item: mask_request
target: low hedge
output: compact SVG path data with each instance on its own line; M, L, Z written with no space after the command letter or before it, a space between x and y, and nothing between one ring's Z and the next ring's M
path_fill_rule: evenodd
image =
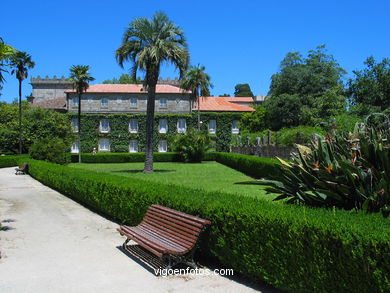
M193 189L182 186L169 185L130 177L125 180L119 176L68 167L40 161L29 160L31 175L43 183L123 223L134 225L139 223L149 205L159 204L210 220L212 224L201 242L201 253L218 258L222 264L255 280L263 280L283 290L300 292L388 292L390 281L390 222L380 215L338 210L313 209L301 206L279 204L249 197L242 197L229 194Z
M26 155L7 155L5 156L0 156L0 168L10 167L17 166L20 164L19 161L25 159L26 159L30 156Z
M139 152L141 153L98 153L94 155L90 153L82 153L82 163L117 163L140 162L145 162L145 153ZM180 162L181 158L178 153L170 152L168 153L154 153L154 162ZM211 154L206 154L205 159L207 161L214 160L214 156L212 152ZM71 162L78 162L78 154L71 154Z
M256 178L260 178L264 177L271 178L277 178L280 174L280 170L275 166L280 163L278 160L273 158L259 157L247 155L232 153L227 153L219 152L214 154L214 159L218 162L225 165L237 170L249 176Z

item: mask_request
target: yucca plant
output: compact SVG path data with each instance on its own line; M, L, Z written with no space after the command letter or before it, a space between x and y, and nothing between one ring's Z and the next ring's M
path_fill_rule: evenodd
M325 140L313 141L311 147L298 146L298 151L290 163L278 158L282 174L279 180L262 180L251 183L269 186L265 189L270 193L277 193L280 195L275 200L285 199L287 203L300 203L318 207L335 207L349 210L354 209L358 210L362 209L368 212L382 212L386 217L390 211L390 161L389 130L381 131L372 129L364 133L350 134L328 134Z
M185 162L190 162L194 163L197 162L201 162L204 157L206 153L211 147L211 141L208 135L203 133L198 132L191 128L186 134L179 134L175 136L172 140L172 147L174 151L178 152Z

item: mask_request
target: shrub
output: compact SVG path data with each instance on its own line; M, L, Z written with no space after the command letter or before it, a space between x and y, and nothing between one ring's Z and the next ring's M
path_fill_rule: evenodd
M66 164L70 162L70 158L67 152L68 148L64 141L58 138L54 138L50 139L46 138L35 142L30 149L30 157L39 160L43 160L54 163L59 164Z
M23 159L27 159L28 157L28 155L12 155L8 156L0 156L0 168L11 167L20 165L20 163Z
M245 174L252 177L257 178L267 177L268 178L276 178L280 175L280 170L275 166L279 164L279 161L275 159L271 158L258 157L247 155L238 154L230 153L215 153L215 160L220 163L244 173Z
M211 141L208 135L203 133L198 133L195 129L191 129L185 134L179 134L173 137L172 142L172 146L173 150L179 153L184 162L200 163L211 146Z
M285 128L278 131L274 133L275 141L278 144L292 146L295 144L309 144L314 135L318 135L322 136L326 134L324 130L320 127L302 126L298 126L293 128Z
M355 292L358 287L360 292L388 292L390 281L390 235L389 222L376 214L353 213L340 210L329 211L322 209L313 209L292 205L283 205L247 197L233 196L229 194L200 190L131 178L124 179L118 176L51 164L46 162L30 160L30 174L43 183L123 223L135 225L140 222L148 206L152 204L159 204L210 220L213 224L201 240L201 253L215 257L224 265L256 281L262 279L278 288L295 292Z

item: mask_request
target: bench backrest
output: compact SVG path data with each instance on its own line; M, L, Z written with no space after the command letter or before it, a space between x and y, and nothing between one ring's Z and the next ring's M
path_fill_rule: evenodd
M204 229L205 225L211 224L211 222L191 215L158 205L153 205L148 208L142 223L145 224L151 229L165 236L175 243L176 243L189 249L195 245L199 237L200 232Z

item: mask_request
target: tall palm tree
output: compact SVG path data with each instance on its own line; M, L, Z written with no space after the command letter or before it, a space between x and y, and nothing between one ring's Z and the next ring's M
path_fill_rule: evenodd
M78 96L78 137L79 159L79 163L81 163L81 98L82 94L87 90L89 86L89 82L96 80L90 75L89 71L90 69L88 65L73 65L70 69L70 75L69 79L73 84L73 89L75 89Z
M205 66L199 64L196 66L191 66L189 70L186 73L185 77L181 83L181 87L185 90L191 90L191 104L196 103L198 112L198 133L200 130L200 105L199 100L201 96L210 96L210 88L213 88L213 84L210 81L210 77L205 71ZM192 105L191 108L192 110Z
M129 61L132 65L132 78L136 81L138 69L146 74L143 83L148 93L146 125L146 155L144 169L144 173L149 173L153 172L153 127L155 107L155 100L156 86L159 76L161 63L171 63L179 70L181 79L188 66L189 62L189 55L183 30L170 20L166 14L159 12L153 15L152 19L142 17L134 19L124 33L122 43L116 51L116 59L119 65L123 68L124 62Z
M28 69L34 68L35 64L31 59L31 55L27 54L26 52L16 51L10 58L10 67L14 69L12 69L11 74L15 74L19 82L19 154L22 154L22 106L21 102L22 98L22 81L28 77Z

